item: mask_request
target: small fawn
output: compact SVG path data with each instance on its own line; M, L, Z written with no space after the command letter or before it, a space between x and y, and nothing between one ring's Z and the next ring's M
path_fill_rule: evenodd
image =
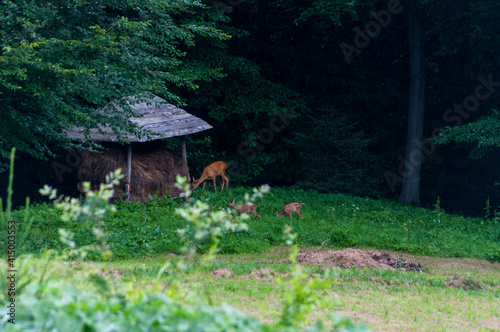
M286 205L281 209L281 211L276 212L276 216L278 217L284 215L289 215L291 219L292 217L292 213L295 212L300 216L303 217L303 216L300 212L300 210L305 203L303 203L293 202Z
M228 207L231 207L240 213L250 213L254 215L255 217L260 218L261 218L261 215L257 214L256 211L257 205L253 203L248 203L241 205L235 205L235 198L233 198L233 199L228 205Z

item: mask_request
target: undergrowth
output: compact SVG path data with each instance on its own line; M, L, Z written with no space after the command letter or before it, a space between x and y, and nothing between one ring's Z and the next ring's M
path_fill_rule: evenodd
M227 233L220 236L219 249L221 253L231 254L263 252L272 246L285 244L282 236L285 224L289 224L298 235L296 243L301 246L320 246L326 239L330 239L325 248L361 247L390 250L437 257L464 257L500 261L500 222L493 218L472 218L456 215L446 214L437 203L434 210L405 205L392 201L363 198L339 194L321 194L312 190L306 191L293 187L289 188L273 188L269 194L255 202L258 206L257 212L263 216L260 220L252 217L247 220L248 229ZM113 259L151 256L167 252L180 253L183 244L176 231L184 227L185 221L173 212L183 204L183 200L169 200L165 198L154 198L147 204L136 202L120 202L116 204L117 212L106 220L103 231L108 234L107 242L114 254ZM79 246L94 245L97 240L90 230L95 226L91 223L62 222L58 212L48 202L32 205L26 217L24 208L13 211L13 219L27 218L33 221L30 236L19 250L26 253L39 254L46 249L64 250L64 245L59 240L58 229L64 228L74 234L73 240ZM221 211L229 209L227 205L234 196L238 205L242 200L249 188L237 187L217 195L209 189L195 191L192 196L209 205L211 211ZM275 214L286 203L299 202L308 204L302 208L303 218L295 214L291 220L288 216L277 218ZM207 243L197 243L197 251L206 252L211 246ZM98 259L99 254L88 252L88 259Z

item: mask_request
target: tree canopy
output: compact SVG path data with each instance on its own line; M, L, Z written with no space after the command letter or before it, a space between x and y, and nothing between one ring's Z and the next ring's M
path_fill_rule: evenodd
M63 130L75 125L94 129L100 124L108 124L117 130L137 131L123 114L95 112L112 101L119 102L121 98L146 92L155 93L174 103L182 103L177 89L196 89L198 81L211 80L221 77L220 71L203 63L189 63L184 61L187 50L195 45L197 38L228 39L228 35L213 27L198 14L206 8L199 1L149 1L145 0L96 2L83 0L67 1L16 1L0 1L0 97L3 123L8 124L0 134L0 154L5 158L13 145L36 158L43 158L52 155L54 146L75 147L66 139Z

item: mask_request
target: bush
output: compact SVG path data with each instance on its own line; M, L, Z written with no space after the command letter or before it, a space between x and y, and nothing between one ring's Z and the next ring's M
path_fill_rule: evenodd
M117 297L101 298L94 295L84 293L69 285L50 283L44 286L37 283L31 283L23 294L16 302L16 309L15 324L9 323L10 316L5 316L0 322L0 330L7 332L27 331L94 332L107 331L111 332L162 331L234 331L251 332L298 331L302 329L291 326L285 327L278 325L264 325L254 318L243 313L227 305L216 307L201 303L189 304L182 303L161 293L149 295L144 295L140 292L137 298L126 301ZM365 328L355 326L348 318L333 317L331 331L369 331ZM311 332L318 331L324 331L322 324L318 323L307 330Z
M227 306L219 308L201 304L184 305L161 293L147 296L142 296L134 301L123 301L116 297L107 299L85 294L69 285L62 285L50 284L45 287L43 297L39 297L39 287L38 283L32 283L23 295L16 301L16 310L15 325L8 322L9 316L3 319L0 326L3 331L89 331L115 331L119 332L156 331L264 331L265 327L255 319Z

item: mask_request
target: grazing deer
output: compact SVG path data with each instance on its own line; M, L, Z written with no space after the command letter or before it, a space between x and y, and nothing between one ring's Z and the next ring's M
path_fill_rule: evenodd
M261 218L261 215L257 214L256 211L257 205L253 203L248 203L241 205L235 205L235 198L233 198L233 200L228 205L228 207L232 207L233 208L240 213L250 213L254 215L255 217L260 218Z
M216 176L220 175L222 179L222 183L221 194L224 187L224 183L226 183L226 190L228 190L228 184L229 180L224 174L228 165L222 161L218 161L211 164L205 168L200 178L197 180L193 177L192 189L193 191L203 182L203 190L206 184L206 180L212 179L215 191L217 194L216 183Z
M303 217L303 216L300 212L300 210L305 203L300 203L294 202L286 205L281 209L281 211L276 212L276 216L278 217L284 215L289 215L291 219L292 217L292 213L295 212L300 216Z

